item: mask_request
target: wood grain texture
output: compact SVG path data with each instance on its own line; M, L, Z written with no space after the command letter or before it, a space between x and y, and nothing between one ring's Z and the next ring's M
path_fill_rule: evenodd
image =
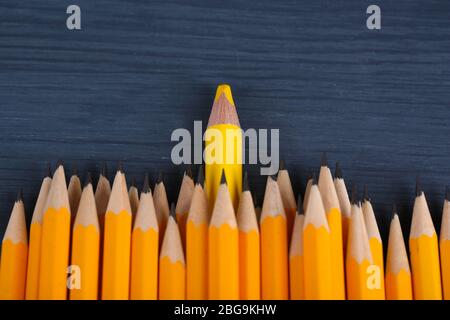
M444 185L450 183L450 54L450 1L444 0L376 1L382 11L382 31L368 31L365 24L366 8L372 1L209 1L96 0L42 1L0 1L0 236L4 232L17 190L23 187L28 218L31 214L47 161L65 160L67 172L75 162L83 175L88 170L98 173L104 160L112 170L122 159L129 178L134 175L141 184L145 170L155 177L159 170L164 170L170 201L176 200L183 169L170 164L170 133L178 127L193 128L193 119L207 121L217 83L226 82L231 84L243 128L280 128L282 154L288 164L295 190L303 192L305 176L310 169L318 169L321 151L328 151L330 162L341 160L347 182L368 183L378 220L386 240L386 227L392 201L398 202L403 230L408 235L416 173L421 173L435 223L439 227ZM65 25L67 5L77 3L82 9L82 31L68 31ZM250 182L261 200L265 180L255 166L250 168Z

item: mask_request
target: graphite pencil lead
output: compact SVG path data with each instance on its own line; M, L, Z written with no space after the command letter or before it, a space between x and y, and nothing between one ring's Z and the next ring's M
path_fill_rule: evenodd
M220 184L227 184L227 182L225 173L224 169L222 169L221 180Z
M198 168L197 181L196 183L202 186L203 188L204 186L204 169L203 165L200 165L199 170Z
M421 186L420 177L418 174L416 177L416 197L417 197L421 196L423 191L422 190Z
M149 177L148 173L145 173L143 186L142 191L144 193L149 193L150 190Z
M311 174L312 185L317 185L318 181L317 182L317 178L315 173L311 172L312 176Z
M47 177L51 178L52 176L51 166L49 162L47 164L47 173L46 177Z
M192 171L192 167L189 163L186 167L185 174L192 179L193 177Z
M301 193L298 194L297 205L297 214L299 214L299 215L304 213L303 210L303 206Z
M358 205L359 207L358 192L357 185L356 183L352 183L352 187L351 202L352 205Z
M86 187L91 184L92 184L92 179L91 174L89 171L86 175L84 187Z
M446 200L449 201L450 201L450 186L446 186Z
M336 163L335 174L335 178L339 179L343 179L343 175L341 165L340 167L340 163L338 160Z
M73 164L72 169L72 176L77 176L78 174L78 169L76 164Z
M367 184L365 185L364 186L364 201L370 201L369 193L368 192L368 188Z
M276 182L278 177L278 174L274 174L270 176L271 179Z
M136 189L136 180L134 176L132 176L131 181L131 187L135 187Z
M156 181L156 184L159 184L163 182L163 174L161 170L158 175L158 177Z
M117 171L122 172L120 173L124 173L123 167L123 163L121 160L118 162L118 166Z
M323 152L321 158L321 166L323 167L327 167L328 165L327 155L326 152Z
M244 173L243 186L243 190L242 188L243 193L245 191L250 191L248 181L248 174L246 170Z
M280 162L279 169L279 171L284 170L286 170L286 165L284 160L283 158Z
M107 167L107 166L106 162L105 162L102 167L101 173L100 174L104 177L106 178L108 174Z
M170 216L172 216L176 222L176 210L175 210L176 208L175 203L172 203L170 209Z
M24 190L20 189L17 195L16 202L24 201L23 200L23 191Z
M391 221L395 216L395 215L399 214L398 213L397 207L395 202L393 202L392 208L392 212Z
M63 166L63 162L62 159L59 159L57 162L56 166L55 171L61 166Z

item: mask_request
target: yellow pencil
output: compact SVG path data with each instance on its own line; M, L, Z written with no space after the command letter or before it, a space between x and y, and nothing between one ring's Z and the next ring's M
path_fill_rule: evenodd
M414 298L417 300L442 300L441 276L440 272L438 240L428 207L425 195L420 186L419 179L417 177L416 194L413 211L409 241L410 261L411 259L413 286Z
M263 205L260 221L260 238L261 243L260 247L261 253L261 297L265 300L285 300L289 298L288 267L287 225L287 223L279 189L276 180L276 176L273 177L269 176L267 180Z
M2 243L0 270L0 300L23 300L25 297L25 293L27 266L28 245L24 206L21 191L14 204L10 218L4 236Z
M387 254L386 269L386 299L391 300L412 300L413 296L412 287L412 282L410 268L407 254L400 222L395 205L393 206L393 215L390 226Z
M242 189L242 133L238 117L232 95L230 86L223 84L218 86L212 109L205 134L205 148L204 152L205 164L205 189L209 202L209 207L213 208L220 184L222 172L224 169L231 199L235 210L237 209L239 199Z
M40 265L41 244L42 226L42 217L44 212L44 208L48 193L52 182L50 165L48 165L48 175L43 179L31 220L28 254L26 289L26 300L37 300L38 298L39 269Z
M332 276L333 291L335 294L335 299L340 300L345 299L345 282L344 271L343 248L342 225L342 218L339 201L333 181L333 179L329 168L327 162L326 154L323 152L320 170L318 184L326 213L331 236L331 262L333 266L333 278Z
M365 185L364 199L362 203L362 210L365 224L370 246L373 262L373 267L377 267L377 269L370 270L373 272L373 282L371 282L373 299L380 300L385 300L384 272L383 246L377 223L371 202L368 193L368 189Z
M243 191L242 192L237 213L237 221L239 233L239 255L240 277L240 300L259 300L261 296L260 273L260 238L259 229L251 193L250 192L248 182L247 172L245 172L244 177Z
M41 243L41 251L39 273L39 290L38 297L42 300L63 300L67 299L67 287L66 283L68 262L69 262L71 215L65 176L62 164L59 164L54 174L44 210Z
M177 221L180 231L180 233L183 245L183 248L186 248L186 221L191 203L192 198L194 190L194 181L193 181L191 168L189 165L183 176L179 194L176 206L176 215Z
M369 281L369 268L372 266L373 262L370 246L360 202L357 198L357 191L355 183L352 190L352 199L351 218L349 224L349 229L347 249L346 260L346 272L347 298L350 300L369 300L373 299L372 288L368 285Z
M209 226L208 236L209 240L208 253L208 275L209 279L208 284L208 291L209 299L216 300L235 300L239 299L239 237L236 220L224 172L223 172L220 185L211 218Z
M144 183L135 219L132 235L131 260L130 300L153 300L157 299L158 280L158 264L159 259L158 250L159 246L158 225L151 190L149 185L148 174L144 179Z
M450 189L448 186L446 190L446 195L444 203L441 226L440 237L440 246L441 268L442 276L443 296L445 300L450 300Z
M79 268L80 274L80 278L79 287L73 287L70 291L70 300L98 300L98 294L99 257L100 247L100 232L93 188L90 175L88 174L84 188L83 188L73 228L71 265Z
M303 229L303 239L304 283L305 300L329 300L334 299L335 295L332 282L333 266L331 262L331 236L321 195L315 179L313 178L308 199L308 204L305 213Z
M284 161L281 161L280 168L278 173L277 182L279 187L280 193L286 216L287 222L287 233L288 239L291 239L291 235L294 221L296 214L297 207L293 190L288 171L285 166Z
M176 222L175 211L175 205L172 204L162 245L159 263L159 299L164 300L184 300L186 292L186 269L185 262L179 229Z
M295 217L289 253L290 289L290 296L291 300L305 300L305 281L304 258L303 238L304 218L303 207L300 194L299 193L297 204L297 213Z
M335 173L334 183L337 195L339 200L339 204L341 209L342 219L342 230L343 240L344 256L345 254L345 249L347 246L348 231L348 227L351 216L351 206L350 201L345 183L343 176L341 167L339 162L336 162L336 166Z
M104 235L102 283L102 294L101 296L103 300L127 300L129 296L130 262L132 217L131 208L124 174L120 166L114 180L110 198L105 216Z
M208 229L209 215L207 198L203 188L204 182L204 178L203 165L199 169L197 181L195 185L187 216L186 229L186 298L189 300L204 300L208 298Z

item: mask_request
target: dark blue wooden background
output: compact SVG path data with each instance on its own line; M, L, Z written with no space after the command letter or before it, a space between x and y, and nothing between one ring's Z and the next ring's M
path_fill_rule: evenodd
M17 191L23 188L29 218L48 161L64 160L68 173L75 163L83 175L88 170L97 173L105 160L112 170L121 159L130 178L133 174L141 184L145 170L155 177L160 169L165 171L170 200L176 200L182 169L170 163L171 131L180 127L192 128L194 120L207 120L217 83L226 82L231 84L243 128L280 128L282 154L289 166L296 191L303 191L305 174L312 168L318 168L321 151L329 151L330 162L341 160L347 182L368 183L384 237L392 200L398 202L405 231L409 229L416 173L421 174L435 222L439 228L444 186L450 183L450 4L449 0L369 1L272 1L212 1L88 0L22 1L0 0L0 235L2 235ZM82 9L82 31L66 30L66 6L77 3ZM382 31L371 31L366 28L366 9L369 4L378 4L382 11ZM262 195L265 179L257 175L258 167L251 167L251 182L258 196Z

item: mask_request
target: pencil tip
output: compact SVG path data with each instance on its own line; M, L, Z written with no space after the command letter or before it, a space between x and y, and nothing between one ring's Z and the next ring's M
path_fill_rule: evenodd
M204 169L203 165L200 165L199 170L198 168L197 181L196 183L202 186L203 189L204 185Z
M47 162L47 173L46 177L47 177L51 178L52 176L51 166L49 162Z
M352 183L352 187L351 202L352 205L358 205L359 207L358 192L357 185L356 183Z
M280 162L279 169L279 171L284 170L286 170L286 165L284 160L283 158Z
M364 186L364 201L370 201L369 193L368 192L368 188L367 184L365 185Z
M313 177L313 172L311 169L308 173L307 177L307 181L312 179Z
M278 178L278 173L274 174L268 177L270 178L274 181L276 182Z
M63 162L62 159L60 159L57 161L56 168L55 170L59 168L61 166L63 166Z
M340 163L338 160L336 163L335 174L335 178L339 179L343 179L342 169L340 165Z
M317 179L316 174L312 172L311 175L312 173L311 179L312 181L312 185L317 185L318 183Z
M23 192L22 188L20 189L19 190L19 191L17 195L16 202L20 202L23 201Z
M118 167L117 171L121 173L124 173L123 166L123 162L121 161L118 162Z
M189 163L186 167L185 174L186 175L192 179L193 177L192 171L192 167Z
M397 207L395 202L393 202L392 209L392 219L398 212Z
M450 201L450 186L446 186L446 200L449 201Z
M92 179L90 171L89 173L88 171L86 175L84 187L86 187L91 184L92 184Z
M250 191L248 181L248 174L246 170L244 173L243 186L242 192L243 190L243 192L248 191Z
M326 152L323 152L321 158L321 166L323 167L327 167L328 165L328 161Z
M72 169L72 176L77 176L78 174L78 169L76 164L73 164Z
M135 187L136 189L136 180L134 176L132 176L131 181L131 187Z
M170 209L170 217L171 215L174 219L176 223L176 208L175 203L172 202Z
M102 167L101 173L100 173L103 177L107 178L108 173L107 170L107 166L106 162L105 162Z
M226 176L225 173L224 169L222 169L221 178L220 184L227 184Z
M231 88L228 84L220 84L217 88L215 97L214 101L217 101L222 94L224 94L227 100L233 105L235 105L234 102L232 95Z
M420 177L418 174L416 177L416 197L417 197L421 196L423 191L422 190L421 186Z
M156 181L156 184L159 184L163 182L163 174L161 170L158 175L158 177Z
M299 215L304 213L303 210L303 206L301 194L299 192L297 202L297 214L299 214Z
M149 177L148 173L145 173L143 186L142 191L144 193L148 193L150 190Z

